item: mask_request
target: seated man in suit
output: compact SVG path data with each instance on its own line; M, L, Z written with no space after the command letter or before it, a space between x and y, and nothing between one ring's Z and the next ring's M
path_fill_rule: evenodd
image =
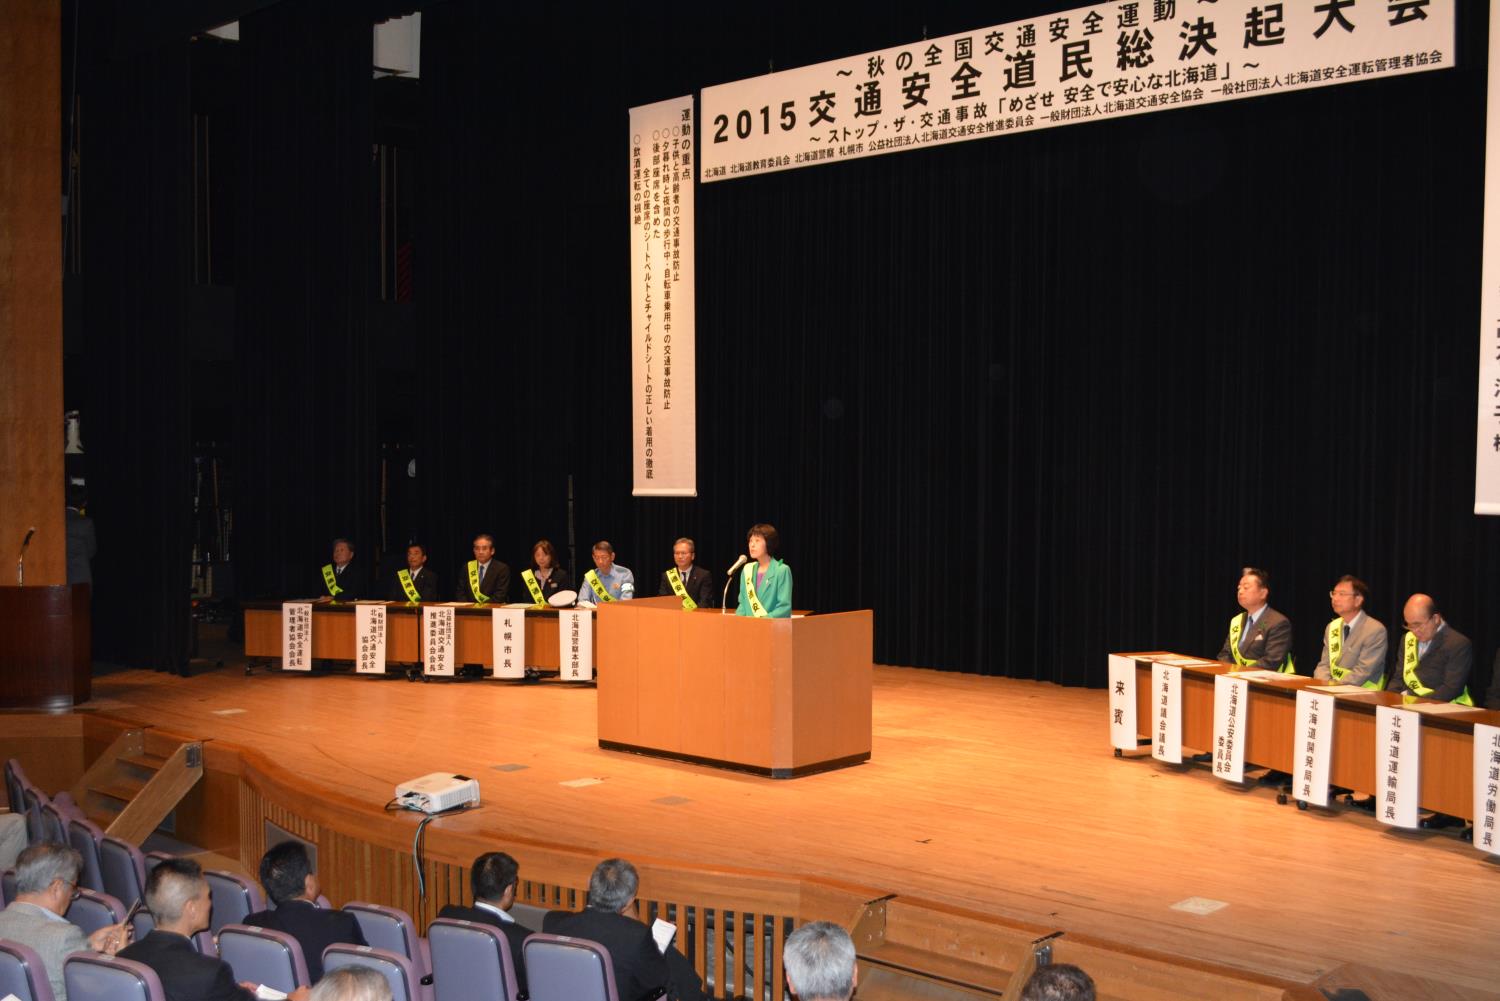
M528 993L522 949L526 937L534 930L521 925L509 912L515 901L520 866L513 857L503 852L488 852L477 857L471 866L470 877L473 907L447 903L440 911L438 917L489 924L499 929L506 938L512 957L520 994Z
M373 968L354 966L346 966L329 973L311 991L308 1001L393 1001L393 995L389 984L381 972Z
M406 549L406 567L392 576L386 599L392 601L414 603L429 601L439 601L439 584L434 572L426 568L427 556L424 545L412 542Z
M803 925L787 937L783 950L783 963L788 989L798 1001L849 1001L857 984L856 952L851 938L843 928L831 922L821 921Z
M1264 669L1290 673L1296 673L1291 653L1293 636L1291 623L1285 616L1268 606L1269 585L1267 572L1248 566L1242 571L1237 590L1237 600L1244 611L1230 620L1228 635L1217 659L1222 662L1233 663L1240 669Z
M1388 640L1385 626L1362 611L1368 595L1368 585L1352 575L1344 575L1338 579L1330 593L1331 606L1337 617L1331 621L1325 631L1322 652L1314 673L1315 678L1336 684L1360 686L1375 690L1383 689L1385 682L1384 672Z
M713 592L712 575L709 570L695 566L696 549L694 540L684 537L676 540L673 549L673 557L675 566L662 574L658 592L659 596L675 595L689 599L698 607L713 607L718 598Z
M649 927L638 919L636 901L639 879L634 866L626 860L615 858L599 863L591 876L585 911L579 912L551 911L544 918L543 932L586 939L604 946L610 952L619 999L638 999L658 990L666 990L667 996L684 1001L704 1001L701 979L674 945L669 945L664 952L657 947Z
M1475 705L1466 687L1472 668L1472 646L1468 638L1446 623L1430 595L1412 594L1403 607L1403 617L1406 630L1402 649L1396 653L1402 669L1391 672L1388 688L1393 691L1470 706Z
M315 903L321 891L306 848L300 841L286 841L272 847L264 854L259 867L260 882L276 907L248 915L245 924L288 933L301 944L310 980L315 985L323 976L322 955L327 946L337 943L367 945L355 917L344 911L318 908Z
M484 603L492 601L499 603L508 602L510 571L506 564L494 558L494 542L491 535L481 534L474 538L472 549L475 559L468 562L465 575L457 584L454 601Z
M331 562L322 567L320 583L320 601L352 602L367 597L368 583L362 571L362 567L356 565L352 543L347 538L334 539Z
M236 984L232 969L222 959L197 952L190 937L208 927L211 911L211 890L198 863L190 859L174 858L161 861L149 874L145 889L145 903L155 919L155 927L145 938L122 949L119 957L141 963L153 969L160 979L167 1001L253 1001L257 985L247 982ZM309 991L305 986L288 995L294 1001L307 1001Z
M113 956L129 937L121 924L100 929L88 936L64 917L73 899L83 861L77 850L55 843L40 843L23 850L17 864L16 898L0 914L0 937L29 947L39 954L56 1000L66 1001L63 962L72 953L89 949Z

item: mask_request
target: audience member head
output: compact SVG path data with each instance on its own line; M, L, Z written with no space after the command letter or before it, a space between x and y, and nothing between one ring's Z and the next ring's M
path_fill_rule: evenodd
M762 551L768 557L775 558L779 547L779 534L773 525L761 523L752 526L747 533L747 545L749 549L749 555L752 560L758 560Z
M595 868L590 878L587 901L587 909L617 913L627 910L635 900L639 883L638 873L633 865L624 859L612 858L600 862Z
M307 1001L393 1001L392 991L383 974L373 968L357 966L346 966L327 973L311 991Z
M332 562L337 566L341 567L351 561L354 555L354 548L351 542L345 538L337 538L333 541L332 552Z
M673 551L674 565L681 572L685 572L694 564L696 553L696 546L694 540L683 536L674 542Z
M593 545L591 551L593 561L597 570L607 573L612 569L615 556L615 551L611 543L606 540L600 540Z
M1430 642L1436 635L1443 622L1443 618L1432 596L1417 592L1409 597L1403 608L1403 624L1407 630L1414 634L1420 643Z
M851 938L843 928L831 922L820 921L802 925L787 938L783 951L783 962L788 988L799 1001L849 1001L857 983L857 973L855 949Z
M1055 964L1038 968L1028 980L1021 993L1021 1001L1096 1001L1095 985L1090 976L1079 967L1068 964Z
M191 859L172 858L161 861L148 875L145 891L145 902L154 919L158 929L190 937L208 926L211 910L211 889L203 876L201 866Z
M471 890L475 901L483 901L508 911L515 899L519 869L517 861L505 852L487 852L475 858L470 872Z
M18 857L16 869L16 891L18 900L42 907L60 916L65 914L74 897L82 862L80 854L69 846L44 841L27 848Z
M406 559L408 572L414 572L422 568L428 559L424 544L414 542L408 545L406 552Z
M1265 571L1254 567L1245 567L1239 580L1237 591L1237 599L1242 608L1255 613L1266 604L1269 592L1269 577Z
M487 565L493 557L494 551L494 542L493 537L487 534L479 534L474 538L472 548L476 563Z
M289 840L278 844L267 850L260 863L259 872L260 881L270 899L278 906L297 899L316 900L321 890L306 847L301 842Z

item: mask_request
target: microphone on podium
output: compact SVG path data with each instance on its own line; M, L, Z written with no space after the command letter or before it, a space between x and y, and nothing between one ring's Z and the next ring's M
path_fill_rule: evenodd
M736 572L750 560L747 554L741 554L736 561L726 573L726 581L723 594L721 601L721 610L727 613L727 592Z
M36 531L36 527L32 526L26 534L23 540L18 558L18 586L24 586L24 560L26 552L30 542Z

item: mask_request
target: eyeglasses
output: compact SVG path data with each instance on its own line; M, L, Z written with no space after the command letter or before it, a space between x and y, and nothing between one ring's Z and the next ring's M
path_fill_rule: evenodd
M1355 596L1355 592L1351 591L1338 591L1334 590L1329 592L1329 596L1332 598L1338 597L1349 598Z
M1413 632L1426 626L1431 622L1431 618L1430 618L1417 622L1412 622L1408 621L1403 623L1403 626L1408 630Z

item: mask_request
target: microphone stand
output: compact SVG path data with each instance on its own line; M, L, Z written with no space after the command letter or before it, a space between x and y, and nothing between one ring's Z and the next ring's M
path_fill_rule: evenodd
M721 614L728 614L727 603L727 593L736 572L749 561L747 556L741 556L731 568L726 573L726 581L721 601Z
M27 549L36 529L33 525L26 534L19 552L17 568L18 582L18 587L24 587L24 560Z

